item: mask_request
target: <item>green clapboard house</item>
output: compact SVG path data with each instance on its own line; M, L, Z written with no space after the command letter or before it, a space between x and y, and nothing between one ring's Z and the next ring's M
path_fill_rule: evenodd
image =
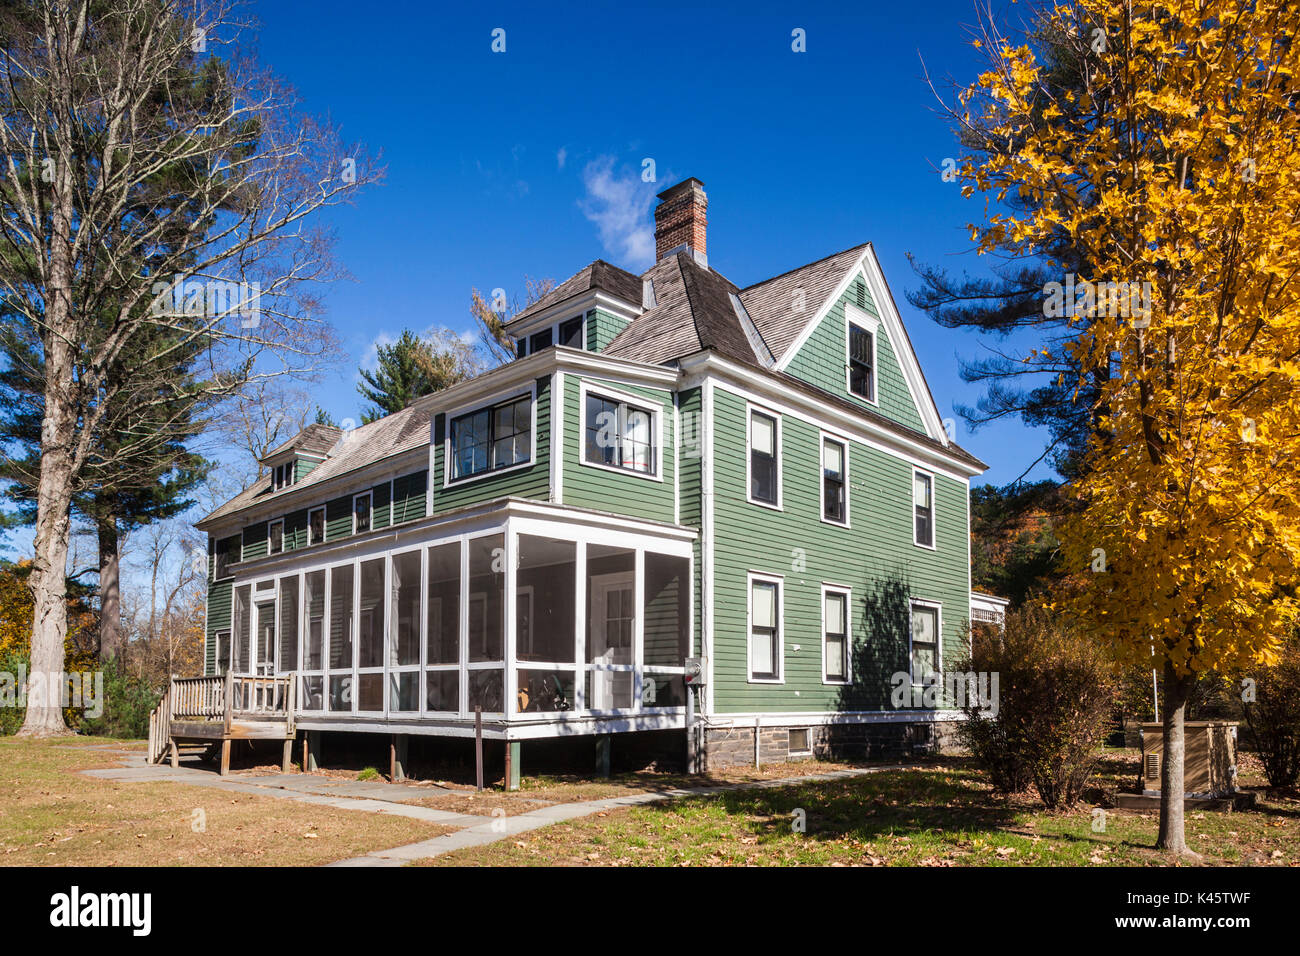
M962 654L968 622L998 614L1002 601L970 592L968 483L986 467L948 437L870 243L856 246L741 290L707 265L706 196L699 180L689 179L661 193L656 213L657 262L640 277L598 259L510 321L517 359L354 430L312 425L262 459L270 475L198 523L210 538L207 674L292 675L296 732L362 732L409 739L473 736L477 711L484 735L517 766L557 737L606 755L657 746L703 768L844 750L872 754L942 745L957 713L893 694L945 669Z

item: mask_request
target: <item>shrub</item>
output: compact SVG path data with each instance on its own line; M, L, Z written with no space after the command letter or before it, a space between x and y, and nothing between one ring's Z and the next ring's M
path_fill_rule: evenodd
M1049 809L1070 807L1078 800L1095 763L1098 746L1106 736L1110 712L1115 700L1115 680L1110 659L1099 646L1047 609L1027 606L1006 615L1005 630L982 629L975 635L970 659L958 665L958 670L998 674L999 687L996 713L982 713L976 701L966 704L967 717L958 733L998 790L1009 792L1024 790L1030 782Z
M1300 635L1292 633L1283 643L1277 664L1246 676L1254 679L1255 700L1246 702L1243 709L1254 747L1259 756L1269 785L1276 788L1292 788L1300 778Z
M120 738L142 738L147 736L149 715L161 697L142 680L129 673L115 657L102 662L103 688L102 713L97 717L82 720L82 733Z

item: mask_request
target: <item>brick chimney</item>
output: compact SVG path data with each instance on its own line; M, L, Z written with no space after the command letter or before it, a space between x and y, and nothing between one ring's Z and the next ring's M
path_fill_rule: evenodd
M706 228L707 224L707 197L701 181L691 177L658 194L659 204L655 210L656 261L683 250L688 252L702 265L707 266Z

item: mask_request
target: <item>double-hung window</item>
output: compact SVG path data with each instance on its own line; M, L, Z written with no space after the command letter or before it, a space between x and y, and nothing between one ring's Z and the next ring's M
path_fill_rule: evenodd
M353 534L359 534L369 531L371 527L372 493L366 493L355 496L353 510L354 517Z
M911 607L911 675L913 683L919 684L929 675L937 670L939 663L938 639L939 631L939 610L936 606L913 603Z
M589 463L628 470L651 476L656 474L655 424L653 412L618 400L593 393L586 396L585 417L585 460Z
M914 501L914 543L921 546L933 548L935 544L935 528L933 498L933 476L917 471L913 475L914 487L913 495Z
M844 525L848 523L847 498L847 479L846 466L847 452L845 444L830 438L824 438L822 446L822 496L823 520Z
M751 501L779 507L779 440L778 423L776 417L754 410L750 412L749 439L749 496Z
M551 347L553 343L553 338L552 329L548 328L532 335L530 342L530 353L534 354L538 352Z
M530 397L525 396L452 419L450 428L451 466L451 479L455 480L499 470L526 463L530 460L532 441L532 403Z
M309 544L318 544L324 542L326 529L325 518L325 507L320 507L309 511Z
M283 551L284 541L284 523L282 519L270 522L268 526L268 553L272 555L278 554Z
M872 402L876 400L875 351L874 333L851 322L849 322L849 389L851 393Z
M826 588L823 593L823 638L824 680L828 682L847 682L849 678L849 642L848 638L849 600L848 592Z
M273 470L273 490L280 490L294 483L294 464L291 462L276 466Z
M750 680L779 680L781 664L781 635L780 631L781 597L779 580L752 578L750 582L750 623L749 644Z

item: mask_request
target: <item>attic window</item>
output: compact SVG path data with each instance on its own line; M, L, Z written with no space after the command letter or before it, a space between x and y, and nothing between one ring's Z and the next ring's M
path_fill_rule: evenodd
M536 353L552 346L553 342L552 330L549 328L532 335L530 345L530 352Z
M278 491L293 484L295 476L295 462L289 462L284 464L276 466L273 470L273 490Z
M873 403L876 399L876 389L875 378L876 360L875 337L871 331L850 322L848 335L849 343L849 391L853 394Z

